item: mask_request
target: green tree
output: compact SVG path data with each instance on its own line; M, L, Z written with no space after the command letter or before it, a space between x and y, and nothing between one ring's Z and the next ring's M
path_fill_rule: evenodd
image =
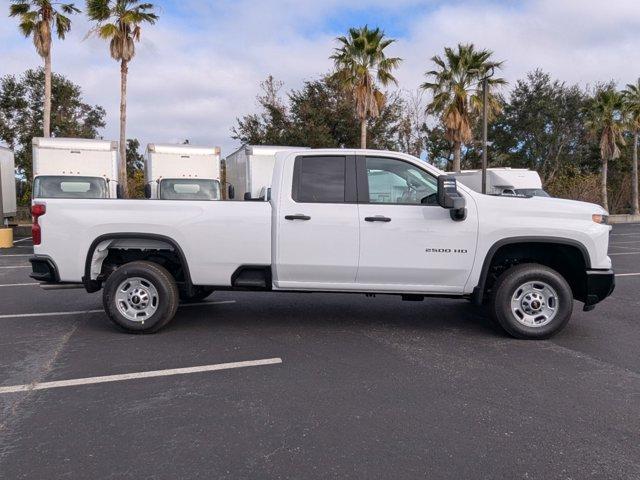
M436 70L428 71L425 75L434 79L422 84L422 88L430 92L434 96L428 107L430 113L440 115L446 132L446 138L453 144L453 171L460 171L462 145L473 141L471 117L473 113L481 112L482 106L482 91L481 80L490 71L501 68L503 62L498 62L491 60L492 52L488 50L476 50L473 44L459 44L456 50L446 47L444 53L444 58L437 55L431 59L436 65ZM507 83L503 78L489 78L488 83L490 90L488 108L490 118L499 113L500 105L498 97L492 93L490 88Z
M638 148L640 128L640 77L635 84L627 84L626 88L623 92L624 108L629 127L633 136L633 142L632 147L633 151L632 164L632 213L636 215L640 214L639 203L638 184L639 180L638 175Z
M121 79L120 100L120 149L119 182L123 187L125 197L127 197L126 148L126 118L128 65L135 55L135 42L140 40L142 24L154 24L159 17L153 12L155 6L150 3L142 3L138 0L87 0L87 12L90 19L97 23L93 31L101 38L109 41L110 54L113 59L120 62Z
M359 28L350 28L347 36L340 36L336 40L341 44L330 58L334 61L336 71L335 75L342 87L352 94L355 101L355 108L360 124L360 147L364 149L367 145L367 123L370 118L374 119L379 116L385 101L385 94L377 88L377 81L384 87L398 82L391 72L398 67L402 60L398 57L387 57L384 50L396 40L385 38L385 33L378 28L370 29L366 26Z
M32 138L41 136L43 120L42 100L44 94L45 74L43 69L28 70L20 76L8 75L0 78L0 138L14 150L15 154L17 172L23 183L29 187L32 177ZM51 133L57 137L97 138L100 129L105 127L105 111L101 106L87 104L83 98L81 88L65 77L54 73L52 77L52 98ZM28 202L30 189L25 187L26 195L22 202Z
M490 152L494 155L493 164L534 169L540 174L544 184L553 183L559 175L571 168L581 170L588 169L593 158L586 134L583 111L589 96L576 85L567 85L557 80L552 80L549 74L538 69L527 74L526 78L517 81L508 98L504 103L503 112L492 125L491 138L494 142Z
M597 140L602 163L601 194L604 209L609 210L607 186L608 166L609 162L620 157L620 145L624 145L622 111L624 106L622 94L616 91L614 85L598 86L594 96L585 108L585 124L592 139Z
M328 75L316 80L305 82L301 89L290 91L284 100L280 97L279 90L282 84L269 79L261 84L264 92L257 96L260 112L243 116L232 130L232 137L244 143L255 144L296 145L317 148L357 148L360 141L359 132L352 127L358 120L353 96L343 88L339 80L332 75ZM401 149L400 134L402 115L404 106L402 98L397 93L388 95L388 99L377 118L370 120L369 133L369 143L371 148L390 149ZM268 85L276 85L275 90L271 89Z
M144 175L144 155L140 153L140 143L138 139L127 139L127 146L126 156L127 166L127 179L129 195L130 198L144 198L144 186L145 182Z
M71 27L71 22L68 15L80 12L72 3L64 3L60 4L46 0L11 0L9 15L13 17L18 17L20 21L19 28L25 37L32 37L37 52L44 61L45 80L44 85L44 109L43 136L50 137L51 112L51 65L52 29L54 28L59 39L64 39ZM56 4L60 11L55 8Z

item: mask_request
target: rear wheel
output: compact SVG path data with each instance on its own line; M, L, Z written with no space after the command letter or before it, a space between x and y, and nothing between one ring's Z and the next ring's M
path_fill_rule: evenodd
M167 324L175 315L178 304L178 292L174 278L165 268L152 262L144 261L135 261L123 265L116 270L108 277L103 290L103 305L108 316L115 324L131 333L151 333L157 331Z
M554 270L542 265L530 263L513 267L504 272L498 279L495 285L491 308L491 314L494 320L508 333L513 337L525 339L544 339L553 336L565 327L571 317L573 305L573 297L571 289L564 277Z

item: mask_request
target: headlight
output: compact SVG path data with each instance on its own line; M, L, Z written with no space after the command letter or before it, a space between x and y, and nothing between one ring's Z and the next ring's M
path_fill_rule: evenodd
M605 214L594 214L592 215L592 219L595 223L604 224L608 224L608 220L609 216Z

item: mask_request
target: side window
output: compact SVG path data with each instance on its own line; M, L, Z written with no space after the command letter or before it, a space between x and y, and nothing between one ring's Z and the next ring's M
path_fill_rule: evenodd
M294 178L292 194L294 201L304 203L345 203L346 156L302 156L296 158L294 168Z
M369 194L369 203L412 205L437 205L437 182L436 178L410 163L396 159L377 157L366 157L366 170Z

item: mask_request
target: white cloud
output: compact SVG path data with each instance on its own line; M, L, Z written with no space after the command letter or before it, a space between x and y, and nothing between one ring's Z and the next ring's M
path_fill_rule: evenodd
M587 84L613 79L620 83L632 82L639 74L637 47L640 43L640 2L633 0L606 2L599 0L543 0L518 2L472 1L451 2L404 0L393 2L379 0L343 2L339 1L280 0L207 2L203 0L183 0L171 9L165 8L159 24L144 28L137 55L130 66L128 108L128 137L139 137L142 143L190 140L194 143L220 144L227 153L236 146L229 136L236 117L255 110L255 96L260 82L270 73L285 83L286 88L299 87L305 79L314 78L331 68L328 57L333 47L333 37L343 32L332 31L332 20L344 15L356 25L374 17L384 29L386 15L403 18L404 30L392 52L406 59L398 73L402 88L415 89L423 80L423 72L430 68L429 59L446 45L468 42L494 50L497 58L506 60L503 75L512 83L537 66L566 81ZM118 138L119 65L109 58L106 43L96 38L83 39L90 24L78 16L67 40L54 45L54 70L64 74L83 87L87 101L105 106L108 114L105 138ZM0 74L17 73L40 64L31 42L19 37L14 19L2 17L0 21L1 62Z

